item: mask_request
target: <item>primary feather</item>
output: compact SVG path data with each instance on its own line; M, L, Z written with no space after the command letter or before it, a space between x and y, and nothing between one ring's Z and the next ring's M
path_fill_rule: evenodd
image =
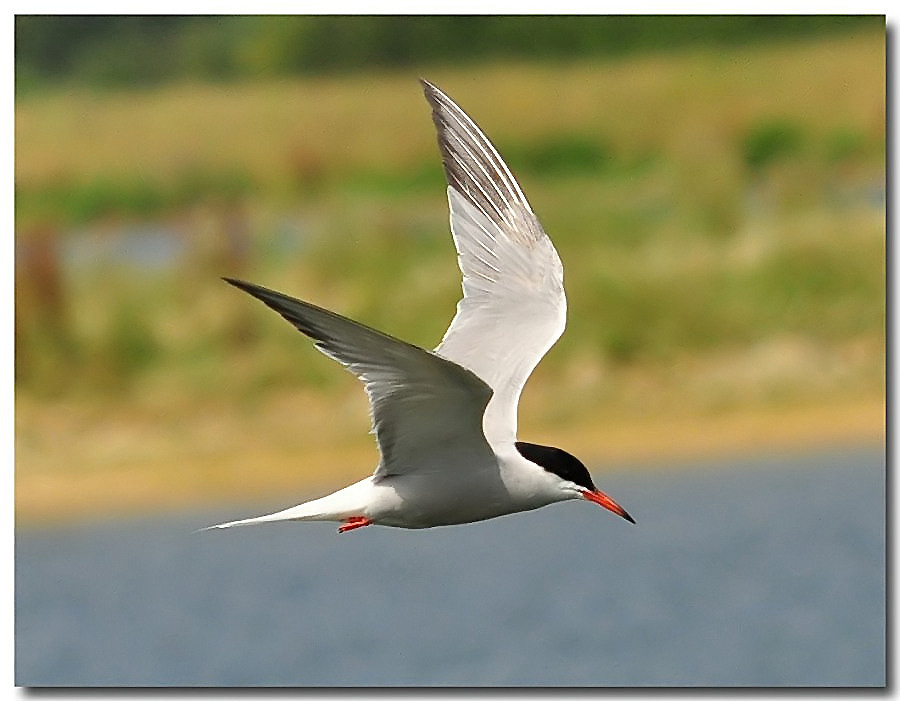
M488 386L470 371L429 351L403 341L325 309L251 283L225 278L227 282L259 299L312 339L319 350L339 362L363 382L369 399L373 429L381 455L381 461L375 473L376 477L412 472L427 463L428 454L438 450L453 454L457 446L471 446L474 441L489 450L482 433L481 418L492 392Z
M431 108L448 185L451 230L462 275L463 297L457 305L457 312L435 352L471 370L495 391L484 416L484 432L492 447L513 446L517 429L517 406L523 386L540 360L565 329L566 308L562 265L553 244L542 228L510 170L482 131L449 97L428 81L421 81Z

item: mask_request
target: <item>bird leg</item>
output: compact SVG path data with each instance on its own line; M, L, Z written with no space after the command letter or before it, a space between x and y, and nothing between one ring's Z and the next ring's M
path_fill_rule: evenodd
M350 530L370 525L371 521L364 517L360 516L356 516L345 520L343 524L338 529L338 533L343 533Z

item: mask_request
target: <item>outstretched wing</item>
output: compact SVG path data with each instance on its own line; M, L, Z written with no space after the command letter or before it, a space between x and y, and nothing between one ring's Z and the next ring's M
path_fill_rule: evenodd
M451 229L462 274L463 297L452 322L435 352L472 371L495 391L484 416L484 433L490 445L512 444L516 439L517 407L521 390L535 366L564 331L566 311L562 266L556 250L539 223L513 175L482 131L449 97L432 84L423 80L424 93L431 106L447 181Z
M327 310L251 283L225 278L231 284L259 299L312 339L318 349L339 362L363 382L370 402L372 424L382 458L375 473L376 477L420 471L434 463L434 452L440 452L446 459L442 464L451 464L453 455L460 455L459 468L483 466L483 462L476 464L471 459L473 454L491 454L482 432L482 416L492 393L490 388L470 371L429 351L404 342Z

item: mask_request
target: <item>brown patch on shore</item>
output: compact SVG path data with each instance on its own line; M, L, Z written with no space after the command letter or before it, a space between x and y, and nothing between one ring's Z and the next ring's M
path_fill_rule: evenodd
M21 526L110 517L241 500L283 499L288 506L316 492L331 490L369 474L378 457L373 443L359 428L366 420L356 405L345 408L347 421L331 422L347 429L321 427L316 436L298 435L289 422L272 419L284 413L281 406L263 407L249 415L224 410L214 416L206 415L189 429L174 419L168 424L138 416L92 417L89 411L62 410L36 424L27 402L17 402L16 524ZM885 441L884 398L874 397L833 404L814 404L736 410L713 415L654 416L640 421L597 416L570 425L553 427L545 438L530 430L527 439L557 444L588 461L594 470L612 469L621 464L673 462L727 455L789 450L825 450L832 447ZM55 439L41 440L49 431Z

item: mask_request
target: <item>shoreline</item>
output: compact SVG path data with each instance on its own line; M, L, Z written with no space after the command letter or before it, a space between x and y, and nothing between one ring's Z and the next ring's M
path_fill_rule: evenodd
M214 508L221 505L274 499L281 495L298 502L318 491L327 491L368 475L378 457L372 437L363 434L361 440L307 446L301 455L276 441L248 441L244 450L187 454L175 462L165 456L123 459L91 470L69 471L16 468L15 527L52 527L103 519L144 516L163 511ZM528 440L552 442L581 457L595 474L635 468L659 470L688 468L692 459L704 466L715 466L716 457L747 456L767 452L803 452L885 442L885 398L870 397L836 403L744 408L717 415L656 416L641 420L595 416L574 425L549 427L545 438L537 431L528 431Z

